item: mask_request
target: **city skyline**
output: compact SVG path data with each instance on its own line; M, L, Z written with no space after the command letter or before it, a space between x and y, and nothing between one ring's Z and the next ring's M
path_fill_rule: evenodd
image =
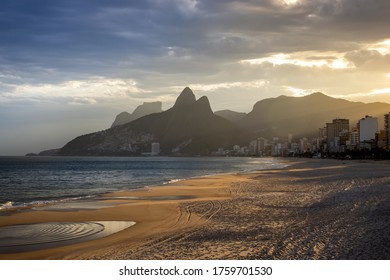
M179 93L186 85L193 89L197 98L207 94L213 110L229 109L248 113L256 101L281 95L302 96L318 91L333 97L366 102L390 102L390 39L387 25L390 6L388 1L317 0L209 1L184 0L154 1L44 1L22 1L3 1L1 10L0 81L0 155L20 154L59 147L79 135L108 128L116 115L122 111L131 111L143 102L162 101L164 110L170 108Z

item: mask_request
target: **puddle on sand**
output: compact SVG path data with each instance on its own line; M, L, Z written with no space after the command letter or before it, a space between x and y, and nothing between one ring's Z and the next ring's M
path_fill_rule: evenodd
M181 200L192 199L196 197L191 195L186 195L176 196L172 195L174 196L151 196L131 197L125 196L121 197L117 196L118 197L112 197L106 196L108 197L97 198L100 200Z
M0 253L13 253L30 251L56 247L78 243L104 237L126 229L135 224L135 222L129 221L91 221L89 222L54 222L31 224L17 225L0 227Z

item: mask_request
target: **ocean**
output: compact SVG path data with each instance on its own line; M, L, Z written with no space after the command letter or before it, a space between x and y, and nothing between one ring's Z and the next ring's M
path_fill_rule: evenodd
M0 157L0 209L8 209L17 207L41 205L58 202L76 200L93 197L105 193L116 191L140 188L147 186L164 184L190 178L232 172L248 172L258 170L281 168L287 165L277 158L247 158L225 157L216 158L200 157L183 158L179 157Z

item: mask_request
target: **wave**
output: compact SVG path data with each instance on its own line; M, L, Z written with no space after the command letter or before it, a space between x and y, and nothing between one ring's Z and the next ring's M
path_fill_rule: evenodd
M0 204L0 210L12 208L14 206L14 202L10 201L8 201L2 204Z
M100 160L89 158L83 158L70 161L56 158L44 159L43 165L39 167L39 171L42 175L37 179L35 170L30 169L31 164L25 164L21 177L19 169L10 167L10 171L1 177L6 177L6 181L0 183L6 187L0 190L0 194L4 199L0 201L0 211L11 211L17 208L31 208L95 197L107 193L124 190L126 191L149 186L167 185L190 179L218 175L222 175L226 173L238 173L269 169L277 169L289 166L286 162L272 158L228 158L213 158L165 159L158 162L141 159L129 159L102 165ZM4 163L9 165L12 161ZM16 161L22 161L18 157Z
M164 185L169 184L175 183L181 181L186 180L184 179L172 179L166 182L163 182Z
M29 202L18 202L8 201L2 204L0 204L0 211L5 210L13 210L23 208L29 208L42 207L55 204L76 201L86 199L90 199L95 197L97 196L91 195L87 195L89 196L84 196L68 198L57 199L47 200L41 200Z

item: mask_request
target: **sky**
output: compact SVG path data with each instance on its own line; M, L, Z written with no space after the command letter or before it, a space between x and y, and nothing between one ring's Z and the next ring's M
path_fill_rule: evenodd
M0 155L22 155L26 153L61 147L76 136L109 128L116 115L123 111L131 112L145 101L163 101L163 109L170 108L183 88L188 85L198 98L204 95L208 96L213 110L229 109L241 112L250 112L256 101L281 95L301 96L320 91L330 96L364 102L390 102L390 0L260 0L256 1L198 0L2 0L0 7Z

